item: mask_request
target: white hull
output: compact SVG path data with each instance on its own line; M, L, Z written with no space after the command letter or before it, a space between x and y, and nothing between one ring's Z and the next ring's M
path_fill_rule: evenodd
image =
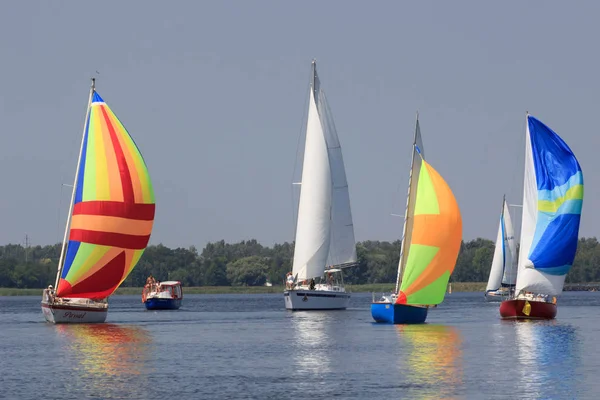
M108 307L106 303L104 308L95 305L75 304L49 304L43 301L42 304L42 311L47 322L58 324L59 323L104 323L107 317Z
M488 292L485 294L485 298L487 302L501 302L508 299L510 297L509 292Z
M303 290L289 290L284 292L285 307L289 310L339 310L346 309L349 303L350 297L349 293L338 291L314 290Z

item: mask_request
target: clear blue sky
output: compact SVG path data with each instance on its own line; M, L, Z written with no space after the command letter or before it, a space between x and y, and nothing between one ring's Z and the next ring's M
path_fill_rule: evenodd
M465 239L495 236L503 192L512 203L521 203L525 117L527 110L558 132L580 159L586 184L580 236L597 236L600 217L594 206L600 202L600 136L598 132L600 57L598 53L600 2L512 1L497 2L463 1L335 1L103 1L14 1L5 3L0 18L0 174L3 183L0 195L0 243L22 242L27 232L34 244L49 244L61 240L70 191L60 184L72 183L91 76L98 70L97 89L135 138L146 160L155 186L157 213L151 244L203 247L207 241L255 239L268 245L293 239L291 184L298 139L303 123L311 58L316 58L322 83L333 112L344 153L357 239L394 240L401 236L402 220L389 214L403 212L415 113L419 110L426 157L451 186L462 210Z

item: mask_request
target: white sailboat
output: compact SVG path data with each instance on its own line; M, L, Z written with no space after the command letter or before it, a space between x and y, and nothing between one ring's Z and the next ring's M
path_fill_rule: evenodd
M316 63L313 59L301 186L292 274L284 294L286 310L307 310L346 309L351 296L345 291L341 269L355 264L357 259L354 231L350 204L348 186L340 144L332 117L316 71Z
M513 225L506 201L504 197L502 208L492 264L486 290L485 297L487 301L501 301L507 299L511 290L515 284L517 275L516 252L516 248Z

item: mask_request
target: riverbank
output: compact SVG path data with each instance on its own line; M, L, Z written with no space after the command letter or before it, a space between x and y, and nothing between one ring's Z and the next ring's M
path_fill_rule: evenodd
M270 287L264 286L213 286L191 287L183 287L184 294L256 294L283 293L284 287L279 285ZM394 283L381 283L379 284L346 285L346 289L351 292L365 292L369 293L373 292L378 293L394 291ZM452 284L452 292L472 292L483 291L487 283L478 283L456 282ZM36 289L0 288L0 296L20 296L41 295L42 288ZM116 291L114 295L141 295L142 288L130 287L121 287Z
M283 286L256 286L252 287L244 286L204 286L200 287L184 287L184 294L257 294L282 293L284 289ZM347 290L351 292L382 293L388 293L394 290L394 283L380 283L376 284L346 285ZM486 282L451 282L452 292L485 292ZM37 295L41 296L42 288L36 289L0 288L0 296L24 296ZM566 284L563 291L600 291L600 283L587 283L583 284ZM142 288L130 287L121 287L116 291L114 295L141 295Z

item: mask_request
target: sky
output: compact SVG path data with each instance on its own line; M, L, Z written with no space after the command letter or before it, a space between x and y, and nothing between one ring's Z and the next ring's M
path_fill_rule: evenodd
M344 155L357 240L399 240L403 220L390 214L404 212L416 111L419 115L427 161L443 176L453 190L463 217L463 239L495 238L503 194L512 203L521 204L526 110L544 122L564 139L579 159L586 183L580 236L596 236L600 218L593 205L600 202L600 140L597 118L600 101L600 56L598 49L600 2L520 1L489 2L473 1L365 1L343 0L290 2L280 1L38 1L7 1L0 16L0 175L3 183L0 198L0 243L23 243L26 233L34 246L61 242L70 194L76 166L91 77L97 77L97 90L132 135L148 164L158 207L150 244L202 248L208 242L256 239L266 245L294 240L294 206L292 187L298 145L305 122L311 59L316 58L319 75L334 117Z

